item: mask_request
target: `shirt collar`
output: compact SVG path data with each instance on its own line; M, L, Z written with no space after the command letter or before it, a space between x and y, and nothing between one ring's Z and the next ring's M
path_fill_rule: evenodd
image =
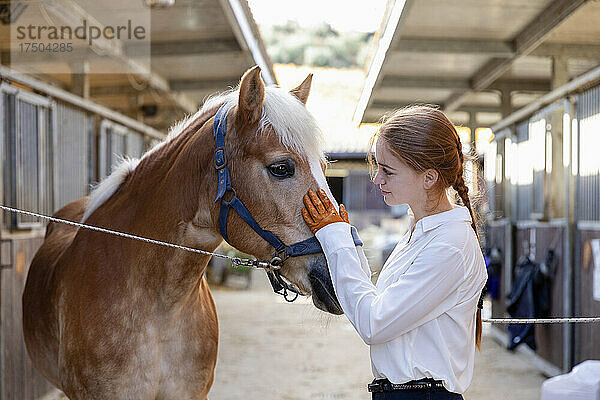
M453 209L443 212L427 216L417 221L417 225L421 225L423 233L435 228L447 222L455 221L456 222L467 222L471 223L471 214L466 206L453 205ZM410 220L410 227L412 228L414 221L414 215L411 209L409 208L408 212Z

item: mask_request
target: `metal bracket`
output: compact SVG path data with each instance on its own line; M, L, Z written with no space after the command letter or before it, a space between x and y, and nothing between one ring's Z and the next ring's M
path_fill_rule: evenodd
M14 262L13 258L14 248L14 241L11 239L1 239L0 242L1 249L0 250L0 255L2 255L2 262L4 259L3 253L4 245L5 243L9 243L10 247L9 253L10 255L10 262L6 264L1 262L0 266L0 270L5 269L9 269L13 268Z

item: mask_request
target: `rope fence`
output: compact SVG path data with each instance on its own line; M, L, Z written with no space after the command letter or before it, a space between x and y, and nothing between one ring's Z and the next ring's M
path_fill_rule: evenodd
M241 259L220 254L192 248L171 243L156 240L99 227L48 216L41 214L0 205L0 209L12 212L24 214L52 221L82 228L89 229L132 239L192 252L207 255L216 256L222 258L228 259L234 263L242 261ZM493 319L495 318L482 318L482 323L503 324L550 324L573 323L595 323L600 322L600 317L574 317L564 318L535 318L531 319L509 318Z
M142 241L149 243L170 247L201 254L215 256L231 260L234 258L224 255L179 245L143 237L121 232L99 227L85 224L48 216L41 214L17 209L1 205L0 204L0 209L32 216L56 222L78 227L115 235L131 239Z
M503 324L550 324L573 323L589 323L600 322L600 317L561 317L559 318L535 318L531 319L513 318L492 319L486 318L482 318L482 322L486 323Z

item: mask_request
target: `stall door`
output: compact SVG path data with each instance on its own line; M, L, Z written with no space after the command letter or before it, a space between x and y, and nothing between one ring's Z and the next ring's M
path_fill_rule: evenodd
M50 135L49 128L50 103L43 97L20 91L8 85L1 85L0 90L0 198L3 204L46 212L51 208L51 199L48 195L51 182L47 179L50 175L47 166L47 139ZM51 390L51 386L33 367L25 348L22 329L21 297L30 262L42 241L41 235L30 234L29 228L39 226L40 222L32 218L21 218L4 212L0 222L0 400L9 400L18 399L29 400L38 399Z

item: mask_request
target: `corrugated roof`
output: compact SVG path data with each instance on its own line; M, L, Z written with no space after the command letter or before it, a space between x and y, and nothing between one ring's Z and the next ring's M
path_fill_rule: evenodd
M353 118L355 124L376 121L385 111L413 102L439 104L457 124L468 124L471 115L475 116L479 126L493 124L509 113L533 101L552 89L553 59L559 58L567 63L569 80L600 64L600 2L584 0L511 0L499 2L491 0L458 0L450 2L442 0L389 0L386 22L382 27L374 55L368 68L368 76ZM511 99L512 105L502 104L501 92L506 92L505 101Z

